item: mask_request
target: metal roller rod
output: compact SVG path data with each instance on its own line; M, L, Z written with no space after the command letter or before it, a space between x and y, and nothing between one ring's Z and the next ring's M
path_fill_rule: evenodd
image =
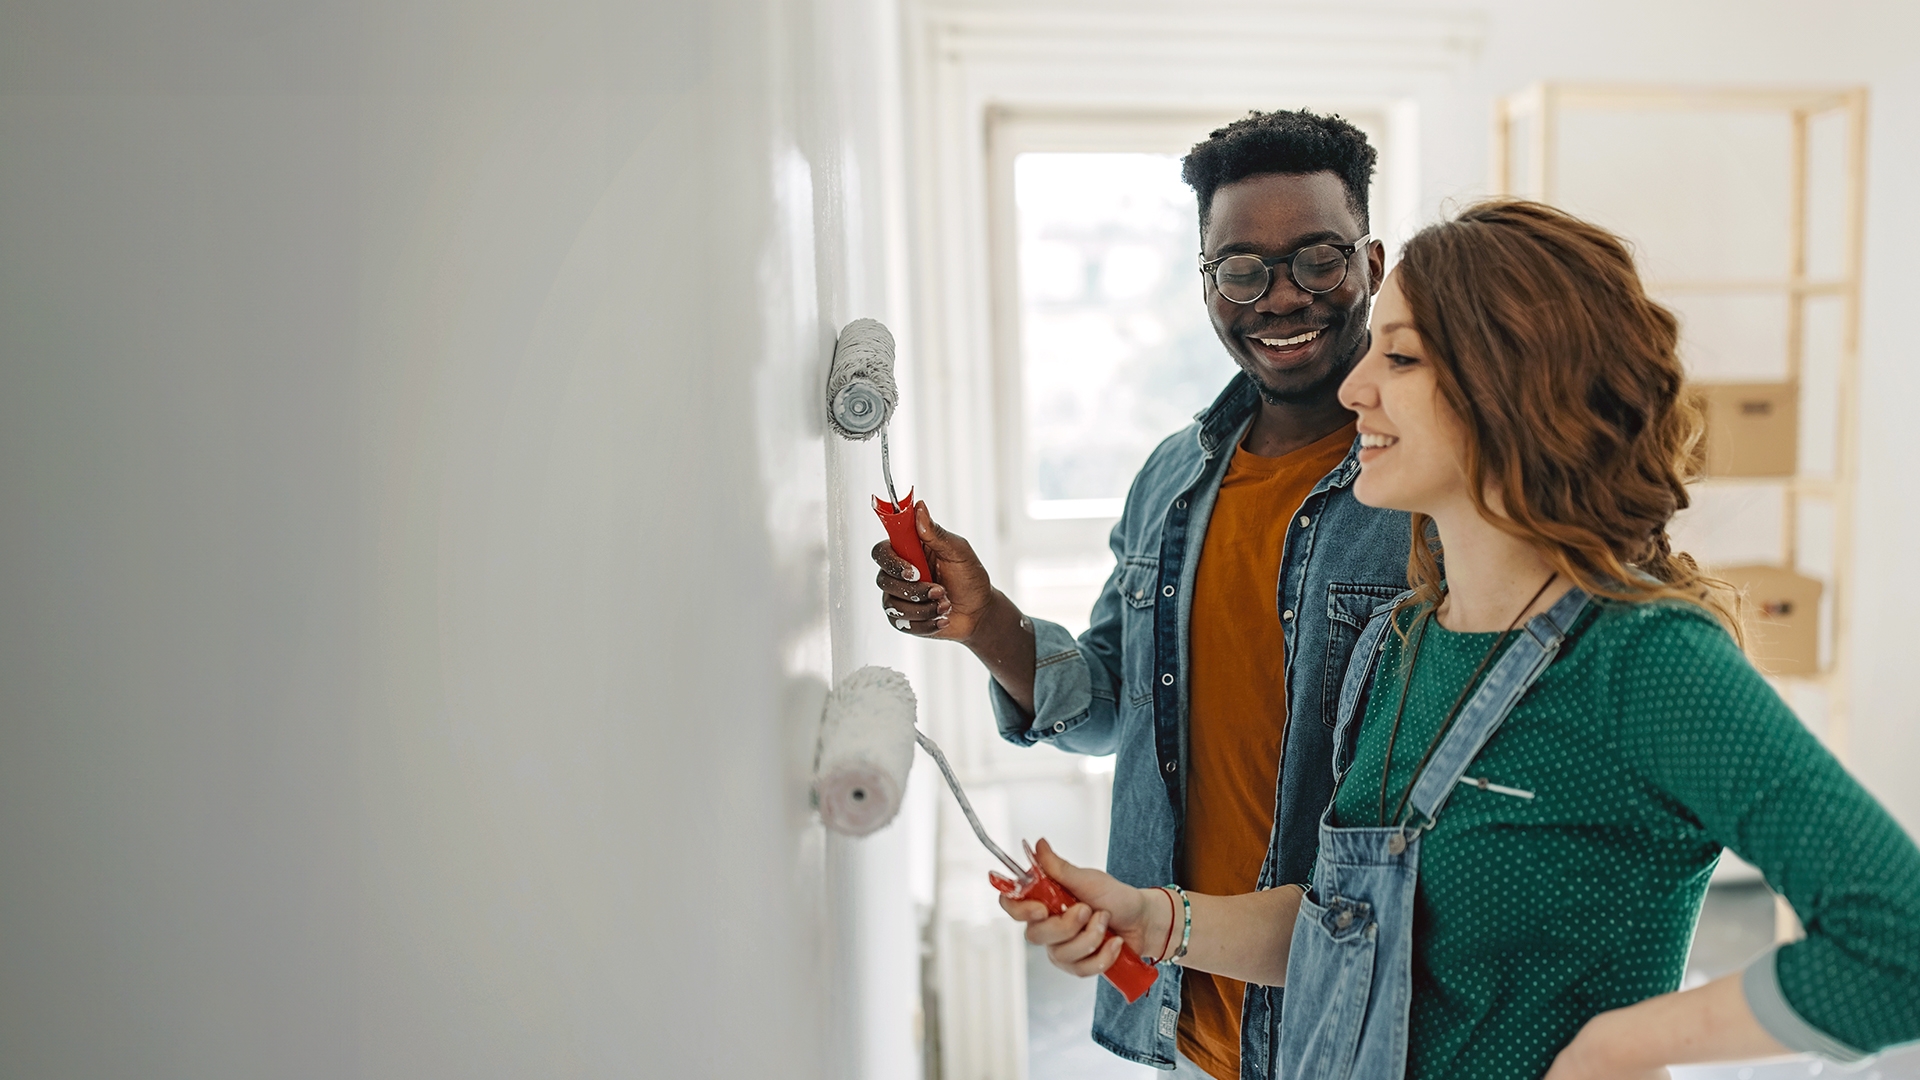
M947 759L935 742L916 728L915 737L919 745L927 751L939 768L947 784L980 842L1021 882L1029 878L1028 872L1012 860L990 837L975 813Z
M890 499L896 509L902 509L891 473L890 464L890 451L888 439L888 427L883 423L880 433L881 462L885 484Z

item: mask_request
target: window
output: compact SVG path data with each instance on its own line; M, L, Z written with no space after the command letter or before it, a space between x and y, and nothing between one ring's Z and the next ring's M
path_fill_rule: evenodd
M1180 159L1172 154L1024 152L1012 161L1019 264L1020 348L1025 453L1020 464L1027 511L1033 518L1117 517L1129 483L1153 447L1213 399L1235 369L1211 330L1193 265L1198 247L1194 195L1180 177Z

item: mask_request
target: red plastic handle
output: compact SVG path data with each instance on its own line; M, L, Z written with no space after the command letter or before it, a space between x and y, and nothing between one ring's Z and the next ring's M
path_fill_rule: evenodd
M1050 914L1060 914L1079 901L1075 896L1036 865L1029 870L1028 880L1023 884L996 873L989 873L990 882L998 890L1015 899L1042 901ZM1149 990L1157 979L1157 968L1144 961L1131 946L1123 942L1120 955L1103 975L1125 996L1129 1003L1135 1002ZM1109 931L1107 938L1118 936Z
M933 582L933 577L930 564L917 533L914 495L912 489L899 505L875 495L872 506L884 527L894 552L918 569L922 581Z

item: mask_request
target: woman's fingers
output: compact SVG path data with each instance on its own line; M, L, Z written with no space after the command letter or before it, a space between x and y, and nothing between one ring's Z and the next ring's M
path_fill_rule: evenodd
M1096 912L1083 930L1072 938L1048 949L1049 959L1057 967L1081 977L1089 977L1103 973L1114 963L1119 954L1121 943L1119 937L1107 938L1108 916L1106 912Z
M1017 921L1033 924L1043 921L1049 918L1045 905L1036 900L1021 900L1002 894L999 898L999 903L1003 910Z
M1059 914L1045 917L1037 920L1029 919L1025 936L1030 943L1049 947L1071 940L1083 932L1095 913L1087 904L1076 904ZM1038 905L1043 915L1045 910L1043 905Z

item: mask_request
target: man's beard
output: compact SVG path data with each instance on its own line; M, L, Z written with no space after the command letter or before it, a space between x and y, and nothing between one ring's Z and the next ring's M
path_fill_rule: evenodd
M1336 390L1370 346L1370 332L1363 324L1362 332L1346 355L1343 363L1336 364L1325 374L1304 387L1286 390L1276 390L1257 378L1252 379L1263 401L1273 406L1315 404L1324 400L1332 390Z

